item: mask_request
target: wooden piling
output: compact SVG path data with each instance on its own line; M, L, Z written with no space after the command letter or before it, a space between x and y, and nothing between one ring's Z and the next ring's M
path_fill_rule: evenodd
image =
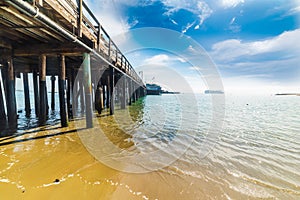
M101 114L103 107L103 89L101 84L100 82L102 81L100 81L95 92L95 109L97 110L99 114Z
M128 82L128 97L129 95L128 105L132 105L132 80L129 79Z
M4 90L2 94L2 83L4 86L4 83L1 77L0 84L0 122L5 122L6 120L6 115L5 110L4 99L3 99L5 96L5 94ZM4 71L1 71L1 75L3 72Z
M83 65L84 79L83 77L85 93L86 117L86 127L88 128L92 128L93 126L93 119L92 98L92 92L91 77L91 73L90 58L90 54L88 53L84 53L83 56Z
M38 79L38 76L36 71L34 71L32 75L33 75L33 81L34 93L35 109L36 116L38 117L40 112L39 113L40 109L39 107L40 103L39 96Z
M121 109L125 109L126 107L126 79L124 75L119 81L121 81Z
M110 106L110 78L109 73L106 78L106 107L109 108Z
M113 115L114 113L114 106L115 102L114 91L114 85L115 77L114 79L115 73L115 71L113 67L110 67L109 74L110 90L110 115Z
M135 84L133 81L132 86L132 102L133 104L136 100L136 95Z
M40 102L39 106L40 110L39 113L39 121L41 125L45 124L47 116L46 93L46 57L45 55L41 55L40 57L40 61L39 63L40 67L39 78L39 86Z
M24 89L25 105L25 110L27 118L29 116L30 116L31 111L30 102L29 90L28 75L27 73L23 73L23 83Z
M71 101L71 86L72 84L71 79L69 76L67 83L67 108L68 118L71 119L72 117Z
M15 79L13 63L13 59L11 58L9 58L7 64L8 69L7 72L8 73L7 80L7 85L6 83L7 89L7 109L8 121L9 127L14 129L15 128L17 127L17 110L16 105L15 86Z
M65 57L66 56L62 55L60 57L60 67L59 82L59 96L60 108L61 126L63 127L67 127L68 125L68 121L66 111L65 91L65 86L66 70Z
M48 92L47 88L47 84L46 83L45 92L45 98L46 102L45 100L46 104L46 114L48 117L49 113L49 103L48 98L48 94L47 90Z
M55 109L55 83L56 79L54 75L52 76L51 77L51 110L54 111Z
M84 80L83 79L79 79L79 93L80 99L81 113L83 114L85 110L85 106L84 91L84 82L83 84Z

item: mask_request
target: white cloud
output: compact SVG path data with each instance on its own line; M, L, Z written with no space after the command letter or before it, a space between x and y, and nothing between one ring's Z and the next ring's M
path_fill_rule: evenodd
M237 17L233 17L231 21L230 20L230 25L231 25L235 22L236 18Z
M248 75L244 76L228 77L222 79L224 87L225 93L225 94L229 95L233 94L244 95L273 95L279 93L294 93L299 92L299 87L296 87L299 85L299 81L297 82L290 83L286 84L279 81L271 81L260 79L257 75L255 76L249 76Z
M89 0L85 2L89 5L89 7L95 15L103 27L110 35L110 36L114 36L128 31L131 27L131 26L136 24L131 24L131 25L125 20L123 19L127 19L127 17L122 15L120 11L119 4L117 4L113 1L104 1L101 3L96 3L92 0ZM131 0L126 3L128 4L134 4L138 1L135 0Z
M160 55L156 55L147 59L144 61L144 65L164 65L168 64L169 61L170 63L171 59L168 55L164 54L158 54Z
M182 31L183 34L187 32L195 23L195 21L192 23L188 23L184 29Z
M225 8L233 8L239 5L240 4L244 3L246 1L244 0L221 0L221 5Z
M149 58L147 58L143 61L142 65L147 65L151 64L158 65L171 65L175 63L175 62L186 63L186 59L185 61L183 58L175 56L171 56L164 54L157 54L159 55L155 55Z
M171 19L170 19L173 24L178 25L178 24L175 20Z
M203 23L213 12L213 11L205 1L193 0L163 0L161 1L168 9L168 11L164 14L170 15L182 9L185 10L186 10L198 16L199 20L199 26L203 24Z
M233 39L220 42L213 45L211 55L214 59L218 61L225 62L232 61L240 57L245 56L251 56L266 53L278 52L282 52L288 54L295 55L300 52L300 44L294 41L300 41L300 29L295 29L297 30L289 31L285 32L280 35L276 37L260 41L250 42L244 42L240 40Z
M236 23L236 17L233 17L230 22L229 24L229 28L228 29L235 33L240 32L241 28L241 26Z

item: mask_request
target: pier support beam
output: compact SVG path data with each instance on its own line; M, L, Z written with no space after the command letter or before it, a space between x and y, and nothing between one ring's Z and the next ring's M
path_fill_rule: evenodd
M101 81L100 81L95 92L95 109L97 110L100 115L102 111L102 110L104 106L103 105L103 89L101 83Z
M0 124L1 124L6 121L6 116L5 109L4 100L3 98L5 97L5 93L4 90L2 94L2 83L4 86L4 82L1 76L0 79L1 77L0 86ZM4 71L1 71L1 75L3 72Z
M84 92L84 82L83 84L84 80L82 79L83 80L79 79L79 89L80 103L81 113L83 114L85 110L85 106L83 105L85 105Z
M86 112L86 127L88 128L92 128L93 126L92 115L93 117L92 99L92 92L91 77L90 54L86 53L84 53L83 56L83 65L84 79L83 77L84 85L85 94Z
M110 90L110 115L113 115L114 113L114 109L115 99L114 94L115 96L114 91L114 87L115 83L114 85L115 80L114 75L115 77L115 71L113 67L110 67L109 74L109 82L110 88L109 86Z
M69 76L67 83L67 107L68 119L71 119L72 117L71 101L71 87L72 81L71 83L71 79Z
M38 80L38 76L36 71L34 72L33 73L33 81L34 93L35 109L36 116L39 117L39 113L40 109L39 107L40 103L39 99L39 95Z
M7 84L7 101L5 102L9 102L7 104L7 109L8 121L9 127L13 129L17 128L17 110L16 105L15 86L15 79L13 63L13 59L11 58L7 61L8 67L7 73L8 71Z
M105 108L106 98L106 96L107 86L103 85L105 84L103 81L102 85L103 84L102 86L103 90L102 97L103 101L102 99L103 105L103 110Z
M55 109L55 83L56 79L55 76L51 76L51 110L54 111Z
M121 100L121 109L125 109L126 107L126 80L125 75L124 77L120 77L122 78L118 81L121 81L121 98L120 96Z
M110 106L110 76L108 75L106 79L106 108L109 108Z
M39 114L39 118L40 124L44 125L46 121L47 111L46 87L46 57L45 55L41 55L40 57L40 61L39 66L40 64L39 81L39 88L40 100L40 104L39 108L40 108Z
M61 126L63 127L67 127L68 125L68 121L66 111L65 91L65 84L66 72L65 57L63 54L60 58L60 67L59 84L59 96L60 108Z
M135 84L133 81L132 86L132 95L131 93L132 97L132 102L133 104L136 100L136 95Z
M132 80L130 79L128 79L128 96L129 100L128 101L128 105L132 105Z
M30 115L31 110L30 103L29 88L28 78L28 74L27 73L23 73L23 82L24 90L25 104L25 108L26 116L29 117Z

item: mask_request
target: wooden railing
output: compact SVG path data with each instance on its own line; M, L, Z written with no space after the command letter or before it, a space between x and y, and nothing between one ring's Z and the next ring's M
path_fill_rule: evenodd
M97 18L89 8L86 3L82 0L27 0L35 6L39 7L43 7L43 3L47 4L55 10L60 10L58 11L63 18L77 30L77 36L80 40L84 36L88 38L93 42L94 46L93 45L94 50L102 56L117 68L129 76L133 78L136 82L142 83L141 79L135 71L127 59L122 53L115 43L114 43L109 35L103 27Z

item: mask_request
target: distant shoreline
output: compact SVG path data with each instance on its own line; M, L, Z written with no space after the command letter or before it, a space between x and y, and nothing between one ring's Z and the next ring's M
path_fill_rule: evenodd
M278 94L274 94L277 96L300 96L300 93L280 93Z

